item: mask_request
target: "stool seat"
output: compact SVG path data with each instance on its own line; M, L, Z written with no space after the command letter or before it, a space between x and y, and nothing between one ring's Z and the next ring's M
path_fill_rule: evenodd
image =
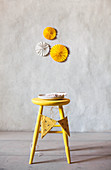
M60 105L58 106L63 105L67 105L70 101L70 100L66 98L57 100L47 99L33 98L32 100L32 104L33 103L37 105L50 106L55 106Z

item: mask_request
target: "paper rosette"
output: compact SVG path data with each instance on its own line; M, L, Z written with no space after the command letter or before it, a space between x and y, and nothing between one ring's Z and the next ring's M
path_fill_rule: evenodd
M43 32L44 37L49 40L51 40L55 38L56 36L56 30L54 28L50 27L46 27Z
M68 50L64 45L56 44L58 45L54 45L51 49L50 54L53 59L54 60L58 62L62 62L66 60L68 56Z
M48 44L45 42L40 42L36 45L35 49L36 53L41 56L45 56L48 55L50 49L49 44Z

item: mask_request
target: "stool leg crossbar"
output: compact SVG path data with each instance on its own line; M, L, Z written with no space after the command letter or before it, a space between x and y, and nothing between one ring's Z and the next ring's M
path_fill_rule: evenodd
M43 109L43 106L40 106L38 115L37 120L35 127L33 138L33 142L31 150L29 164L32 164L35 152L35 150L37 143L39 133L41 133L40 128L41 117ZM67 159L67 161L70 165L71 160L70 159L70 152L68 144L68 136L62 127L62 131L51 131L48 133L61 133L63 134L63 138L64 142L66 155ZM62 105L59 106L59 110L60 118L63 119L64 117L64 113ZM55 125L55 127L60 127L60 125Z

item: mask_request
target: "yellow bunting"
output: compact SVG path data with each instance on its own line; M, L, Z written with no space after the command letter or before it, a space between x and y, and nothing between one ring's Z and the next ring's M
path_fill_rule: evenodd
M56 44L58 45L54 45L51 49L50 54L53 59L54 60L58 62L62 62L66 60L68 56L68 50L64 45Z
M46 27L43 32L44 37L49 40L51 40L55 38L56 36L56 30L54 28L50 27Z
M65 118L58 121L58 122L67 134L68 135L70 136L69 128L68 123L67 117L65 117Z
M43 138L53 127L56 123L56 120L54 120L50 118L43 115L41 115L41 138Z

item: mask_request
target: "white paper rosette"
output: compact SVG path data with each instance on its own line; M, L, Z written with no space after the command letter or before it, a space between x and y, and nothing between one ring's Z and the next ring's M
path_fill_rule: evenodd
M45 42L40 42L36 45L35 50L39 56L45 56L49 53L50 47L49 49L49 44L48 44Z

